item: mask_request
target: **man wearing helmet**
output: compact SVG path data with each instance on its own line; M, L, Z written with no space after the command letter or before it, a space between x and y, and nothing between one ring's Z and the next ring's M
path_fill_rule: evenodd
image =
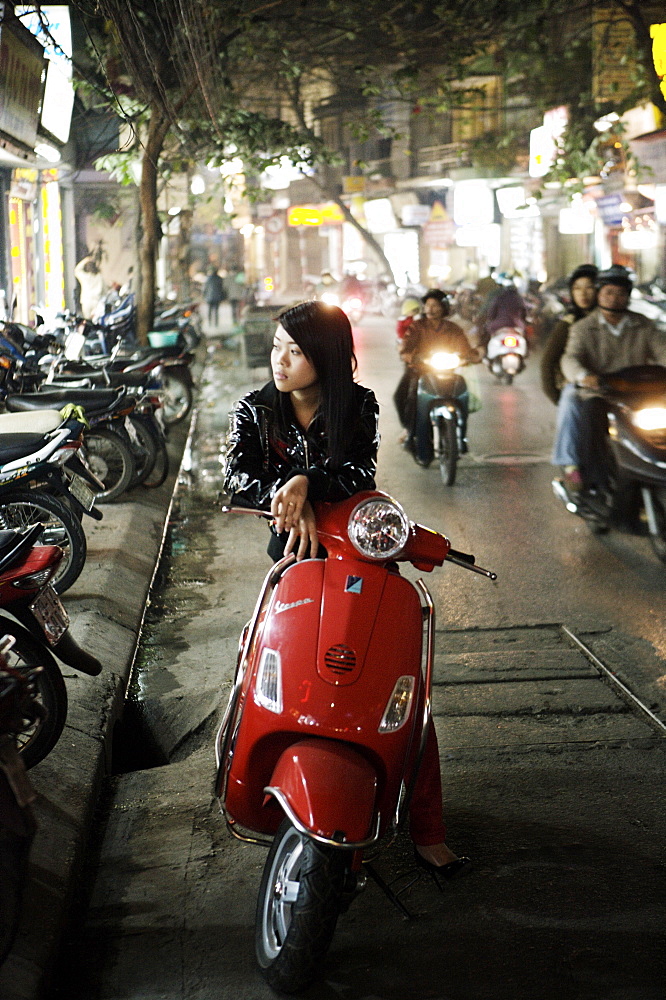
M604 455L601 438L606 432L605 412L598 404L599 377L632 366L652 363L666 365L666 339L650 319L627 309L633 284L628 270L618 264L598 273L597 280L597 309L572 325L565 352L561 360L561 368L567 382L560 396L553 463L564 468L564 487L572 492L601 485L605 482Z

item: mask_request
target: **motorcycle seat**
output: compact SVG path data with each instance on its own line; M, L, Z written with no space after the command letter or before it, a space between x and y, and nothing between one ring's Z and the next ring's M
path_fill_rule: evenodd
M21 531L14 529L0 530L0 572L7 570L26 554L36 543L43 530L43 525L37 524L25 530Z
M15 432L8 434L0 433L0 465L4 465L32 454L40 449L45 443L45 435L34 433L21 433Z
M120 386L141 387L150 380L150 375L142 372L108 372L108 381L103 372L94 369L78 374L66 372L58 375L55 381L49 384L55 388L79 388L84 389L88 388L99 389L116 388Z
M39 399L41 406L29 408L34 412L20 414L22 416L17 416L12 412L0 414L0 435L7 436L19 434L24 436L28 435L37 438L42 437L54 430L62 424L63 420L59 410L52 407L47 407L43 399ZM8 411L12 408L7 406ZM11 399L8 395L7 400Z
M8 410L12 412L19 412L42 409L46 406L58 406L63 407L69 403L82 406L86 413L97 414L113 408L125 395L125 389L81 389L63 388L54 390L20 395L8 395L5 402Z

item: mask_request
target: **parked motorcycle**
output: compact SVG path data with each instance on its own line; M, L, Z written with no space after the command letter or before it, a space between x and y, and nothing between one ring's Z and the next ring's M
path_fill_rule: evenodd
M76 418L64 419L60 412L46 409L20 414L9 413L0 415L0 529L22 528L37 524L44 526L44 541L61 546L65 554L54 580L54 588L61 594L74 583L82 571L86 556L86 538L79 519L85 514L98 520L103 516L95 507L95 494L91 487L99 489L101 485L75 453L81 448L84 425Z
M21 673L8 667L5 654L11 646L11 638L6 636L0 642L0 966L5 961L16 935L21 909L21 902L27 871L29 850L37 827L31 807L37 796L27 775L25 765L18 754L15 734L27 723L43 718L43 710L36 700L35 676L39 668Z
M635 518L643 508L652 547L660 560L666 563L666 367L655 365L629 367L600 379L599 405L608 430L605 459L606 471L605 482L596 488L573 492L567 489L562 478L554 479L552 485L556 496L563 501L567 510L583 518L595 534L606 533L616 523Z
M496 575L475 565L473 556L454 551L445 536L410 521L400 504L385 493L366 491L337 504L316 504L317 530L328 557L294 562L293 554L276 563L266 577L253 614L241 636L234 685L216 743L217 767L216 792L231 833L239 839L270 846L257 901L255 947L260 970L273 989L295 993L318 974L339 917L369 873L404 913L404 907L364 855L386 837L392 839L403 822L419 768L430 723L435 620L433 600L421 579L414 584L399 574L397 562L406 561L427 573L447 559L494 580ZM226 511L271 516L265 512L227 506Z
M125 428L126 417L132 413L136 406L135 400L124 387L112 389L82 389L71 385L63 388L43 383L38 392L6 395L5 405L10 413L33 414L47 409L55 411L69 404L81 408L89 426L83 430L82 450L89 468L98 483L94 496L98 503L110 502L119 498L130 486L135 470L130 441Z
M42 717L27 722L16 731L19 751L27 768L32 767L47 755L59 739L67 717L67 690L56 658L79 671L95 677L103 670L100 661L80 647L69 632L69 618L52 585L64 552L57 546L38 544L44 529L37 525L22 531L0 531L0 634L12 636L12 647L5 652L7 664L23 674L38 665L41 669L35 677L36 697L45 710Z
M492 373L504 384L511 385L515 376L524 369L528 353L528 343L523 331L518 327L502 327L489 337L484 358L484 362Z
M455 482L459 455L468 452L467 437L468 394L465 379L457 371L464 363L458 354L437 352L419 362L420 373L417 389L415 431L413 449L415 459L422 467L428 467L434 458L438 461L442 480L445 485L452 486Z

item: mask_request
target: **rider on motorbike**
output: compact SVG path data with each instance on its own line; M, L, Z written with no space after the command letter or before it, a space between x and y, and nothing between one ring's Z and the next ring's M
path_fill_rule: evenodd
M460 355L461 363L468 362L477 363L480 359L478 353L471 345L461 327L447 319L450 309L448 296L439 289L429 289L423 297L423 316L415 320L410 324L398 346L400 356L405 363L405 370L394 394L394 402L405 432L400 440L412 450L416 445L418 417L416 403L418 382L422 359L437 351ZM468 393L466 388L459 398L465 419L465 430L468 411ZM420 459L426 463L427 455L421 454Z
M584 318L572 325L566 349L561 361L562 371L567 381L560 396L553 464L564 467L563 484L566 490L575 493L604 486L606 479L604 436L608 432L604 408L599 403L600 377L627 367L652 363L666 366L666 340L651 320L627 309L633 285L629 272L622 265L614 265L597 276L597 308Z

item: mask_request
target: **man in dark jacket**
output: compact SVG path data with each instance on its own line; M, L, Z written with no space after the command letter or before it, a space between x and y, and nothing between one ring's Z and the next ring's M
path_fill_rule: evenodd
M217 326L219 305L226 297L223 280L214 267L211 267L203 289L203 296L204 300L208 305L208 320L211 325Z

